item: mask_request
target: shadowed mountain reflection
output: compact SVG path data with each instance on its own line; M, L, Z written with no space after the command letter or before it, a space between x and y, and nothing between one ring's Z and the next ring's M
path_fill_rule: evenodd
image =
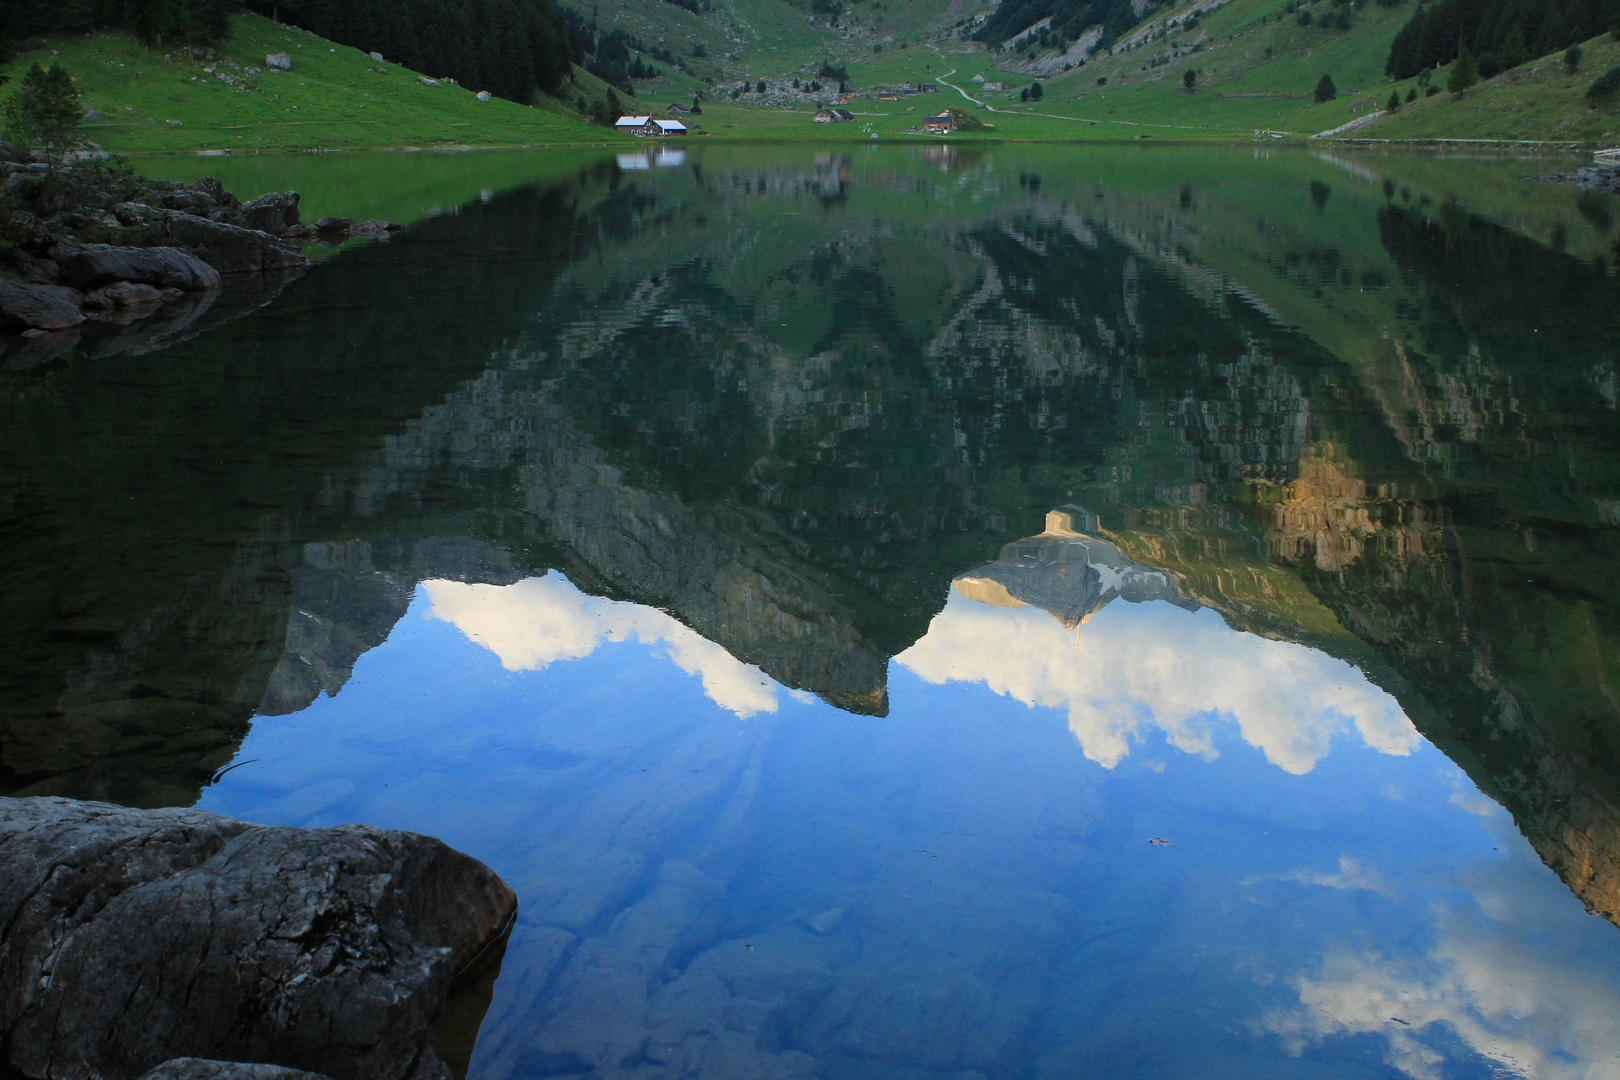
M1349 662L1368 682L1352 713L1368 744L1395 753L1414 725L1510 812L1540 855L1592 910L1620 919L1619 581L1620 425L1616 423L1615 279L1605 264L1504 225L1492 206L1426 201L1421 162L1186 152L839 153L698 151L643 171L609 161L563 183L501 194L310 270L267 307L164 349L109 361L75 353L5 377L1 486L0 789L154 804L188 803L232 757L254 716L285 716L343 688L360 656L386 640L423 580L437 616L478 634L512 670L572 655L566 642L503 637L476 588L505 586L512 604L562 578L588 596L660 609L601 632L663 642L718 686L711 697L740 716L762 711L770 682L860 715L885 716L892 657L929 679L930 626L958 600L1041 608L1069 631L1113 599L1213 609L1231 628ZM1093 717L1069 690L1050 690L1093 760L1118 761L1136 736ZM1322 747L1300 733L1250 740L1286 771L1310 768Z

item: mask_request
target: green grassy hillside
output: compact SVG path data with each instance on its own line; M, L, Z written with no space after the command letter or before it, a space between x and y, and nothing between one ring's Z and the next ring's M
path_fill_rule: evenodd
M1620 43L1608 35L1584 42L1582 64L1571 74L1560 55L1539 58L1483 82L1459 96L1445 91L1428 98L1420 90L1418 100L1358 131L1355 136L1378 139L1426 139L1563 140L1613 145L1620 136L1620 104L1613 100L1597 106L1586 100L1585 93L1595 79L1620 63ZM1403 99L1412 85L1409 81L1397 87ZM1444 70L1432 80L1437 85L1444 84Z
M1110 50L1088 56L1081 42L1064 53L996 50L961 37L989 7L980 0L859 0L837 18L782 0L724 0L697 14L664 0L624 0L609 12L594 9L600 33L622 28L644 43L674 51L684 66L659 63L665 77L637 82L638 99L622 98L625 107L658 110L701 93L705 100L701 137L724 139L933 140L912 130L920 117L950 105L967 107L992 127L953 141L1296 138L1318 135L1383 108L1393 88L1404 99L1414 84L1392 82L1382 73L1391 41L1414 9L1409 5L1333 5L1331 0L1230 0L1210 10L1193 0L1158 7ZM89 109L85 133L105 148L122 152L617 144L625 137L581 122L581 111L601 99L606 86L581 70L559 96L527 107L498 99L480 104L472 87L424 84L418 73L257 16L243 16L217 59L194 62L182 51L151 50L118 32L34 41L7 69L14 74L35 60L59 60L74 74ZM1620 127L1615 105L1593 108L1582 97L1593 78L1620 62L1620 44L1606 38L1586 43L1583 69L1571 77L1557 56L1533 61L1457 97L1443 92L1417 101L1344 137L1387 139L1524 139L1613 144ZM795 92L790 80L809 81L827 60L847 68L855 89L855 124L814 125L810 114L833 90ZM939 93L882 101L878 87L935 84ZM1311 94L1323 75L1331 76L1340 96L1318 105ZM263 61L271 51L293 55L292 73L271 72ZM768 94L731 94L745 81L768 80ZM1020 100L1038 74L1044 93L1040 101ZM1188 69L1198 73L1191 93L1182 82Z
M184 51L145 47L121 32L37 39L5 69L14 77L3 93L16 92L18 74L34 62L60 62L74 76L87 110L84 134L114 152L457 146L558 145L625 141L617 133L580 122L560 103L537 109L498 99L479 103L474 88L424 84L417 73L256 15L238 17L231 41L207 61L190 61ZM267 53L290 53L293 71L273 73L265 64Z
M1391 42L1415 10L1411 3L1334 5L1330 0L1231 0L1211 7L1207 0L1185 0L1157 8L1108 52L1088 56L1079 45L1063 54L994 49L963 39L961 21L987 12L989 5L965 0L854 4L836 25L778 0L728 0L709 13L693 14L662 0L625 0L601 25L622 25L642 38L689 52L701 41L706 58L686 61L692 72L714 83L721 114L706 124L719 137L794 138L906 137L917 116L971 96L979 116L996 127L980 139L1254 138L1258 131L1297 137L1318 135L1382 109L1392 89L1405 98L1413 82L1393 82L1383 73ZM1592 79L1620 60L1615 43L1604 39L1587 43L1585 64L1576 79L1565 78L1560 58L1544 58L1489 81L1459 101L1439 94L1354 133L1366 137L1533 140L1607 142L1620 127L1612 109L1592 109L1580 98ZM812 76L824 58L847 66L855 87L857 126L809 126L808 113L821 95L791 95L782 83ZM875 88L943 79L942 95L880 101ZM728 96L742 79L770 81L771 94ZM1312 94L1323 75L1331 76L1339 95L1319 105ZM1036 103L1019 96L1039 77L1045 96ZM1198 72L1193 93L1182 85L1187 69ZM985 82L1010 84L1006 90L984 92Z

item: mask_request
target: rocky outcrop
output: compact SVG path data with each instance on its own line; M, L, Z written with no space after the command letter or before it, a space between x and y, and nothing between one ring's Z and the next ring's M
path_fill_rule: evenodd
M142 239L154 244L169 244L186 249L222 274L285 269L307 266L307 258L268 233L182 212L156 212Z
M98 244L79 247L63 244L51 249L50 256L64 280L75 288L87 290L120 282L194 291L216 288L220 283L220 273L213 265L186 251L171 247L124 247Z
M1525 178L1545 182L1560 183L1598 191L1620 194L1620 167L1595 165L1567 173L1544 174Z
M427 1080L449 1076L432 1049L447 995L457 974L479 968L501 944L515 912L515 895L489 868L427 836L355 826L316 830L263 827L190 809L141 810L55 798L0 799L0 1039L9 1068L28 1078L131 1080L178 1055L315 1070L339 1080ZM170 1076L209 1076L196 1065L172 1064Z
M266 193L243 205L232 224L278 236L299 225L300 217L298 208L301 196L298 191Z

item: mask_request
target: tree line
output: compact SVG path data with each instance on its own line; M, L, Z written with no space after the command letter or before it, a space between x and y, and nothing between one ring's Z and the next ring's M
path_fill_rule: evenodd
M1394 37L1385 72L1397 79L1411 78L1421 70L1452 62L1467 51L1478 63L1481 74L1488 76L1620 27L1620 0L1440 0L1435 4L1419 7L1405 27Z
M552 0L250 0L247 6L338 43L381 53L395 63L518 102L528 102L537 91L554 96L568 77L571 65L581 59L576 40Z
M1046 43L1058 47L1052 39L1060 36L1067 42L1077 41L1090 27L1101 25L1103 34L1097 45L1099 50L1108 48L1142 19L1133 0L1003 0L1002 4L985 21L973 35L973 39L993 45L999 45L1039 21L1050 16L1052 29ZM1149 2L1143 7L1148 10L1158 5Z
M568 77L571 65L583 59L579 44L552 0L8 0L0 5L7 40L16 41L38 33L88 32L109 26L126 27L147 43L208 47L229 39L232 15L246 8L342 44L383 54L390 61L515 101L527 102L538 92L555 95Z

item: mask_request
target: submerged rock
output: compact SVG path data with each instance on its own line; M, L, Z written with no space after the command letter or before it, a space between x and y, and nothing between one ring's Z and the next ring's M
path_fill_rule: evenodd
M262 1080L279 1073L208 1073L173 1061L178 1054L318 1071L337 1080L436 1080L449 1074L432 1049L453 978L487 962L515 913L515 895L488 867L428 836L356 826L313 830L262 826L186 809L146 810L44 797L0 800L0 1041L9 1067L28 1078L133 1080L167 1061L173 1078L225 1076Z

